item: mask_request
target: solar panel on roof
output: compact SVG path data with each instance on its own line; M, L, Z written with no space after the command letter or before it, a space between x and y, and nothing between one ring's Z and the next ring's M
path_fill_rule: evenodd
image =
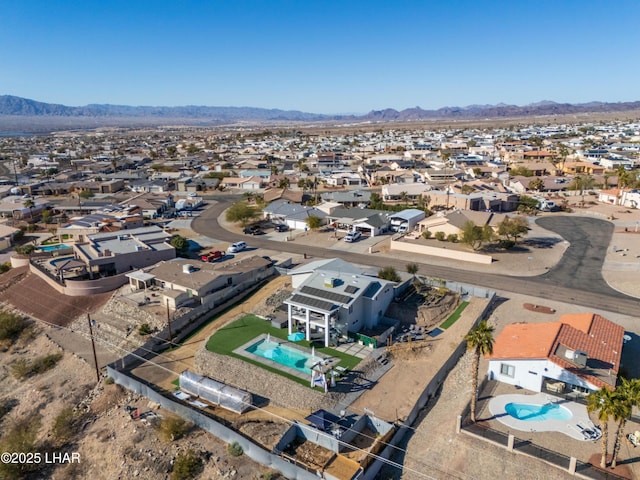
M352 294L358 291L359 289L359 288L352 285L350 285L345 288L345 292Z
M300 291L307 294L345 304L351 302L352 298L346 295L338 294L340 293L331 292L308 286L303 286Z
M291 297L290 302L295 303L309 307L313 308L317 308L328 312L334 309L334 305L333 303L302 295L295 294Z

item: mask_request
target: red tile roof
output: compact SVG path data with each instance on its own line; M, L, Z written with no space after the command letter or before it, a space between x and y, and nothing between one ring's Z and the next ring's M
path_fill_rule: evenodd
M558 322L535 324L520 323L507 325L503 330L494 343L493 353L488 357L492 360L499 359L538 359L545 358L581 377L597 387L614 387L619 369L623 342L624 328L599 315L590 313L563 315ZM560 345L569 350L586 352L588 359L588 368L581 368L564 357L556 355Z

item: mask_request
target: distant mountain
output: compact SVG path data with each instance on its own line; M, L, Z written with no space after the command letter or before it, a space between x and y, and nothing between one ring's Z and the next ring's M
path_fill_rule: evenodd
M0 123L9 124L13 127L24 129L24 125L31 122L41 130L43 125L47 123L70 128L75 124L79 128L93 128L100 126L156 125L181 123L195 125L216 125L240 122L302 122L359 121L382 122L430 120L499 118L630 111L640 109L640 101L615 103L593 102L580 104L558 103L547 100L523 106L502 104L494 105L471 105L464 107L445 107L435 110L425 110L419 107L410 108L400 111L394 109L374 110L365 115L324 115L298 111L244 107L220 107L198 106L164 107L109 105L99 105L95 104L77 107L45 103L3 94L0 98Z
M618 112L636 110L640 110L640 101L615 103L595 102L580 104L558 103L550 101L543 101L538 103L522 106L501 104L497 105L473 105L465 107L444 107L437 110L424 110L417 107L399 111L391 109L372 111L360 118L371 121L408 121L418 119L465 119L498 118L555 115L586 113Z
M281 120L294 121L314 121L332 119L336 117L331 116L295 111L246 107L217 107L197 106L163 107L110 105L93 104L77 107L72 107L56 104L51 104L9 95L1 95L0 100L0 115L25 116L80 117L101 117L105 118L116 117L173 118L178 119L207 119L222 122L249 121L277 121Z

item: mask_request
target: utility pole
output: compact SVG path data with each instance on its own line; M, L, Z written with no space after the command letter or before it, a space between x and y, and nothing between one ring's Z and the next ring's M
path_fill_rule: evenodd
M100 382L100 374L98 365L96 352L94 339L92 327L92 321L88 312L87 314L87 318L89 326L89 329L92 347L95 367L96 370L97 382Z
M169 301L167 298L166 305L167 319L168 325L169 341L172 345L173 342L172 338L171 323L169 305Z

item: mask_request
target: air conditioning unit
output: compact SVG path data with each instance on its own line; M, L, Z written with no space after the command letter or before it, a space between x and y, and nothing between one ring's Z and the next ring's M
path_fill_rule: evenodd
M324 279L324 286L328 288L334 288L336 284L336 279L332 277L328 277Z

